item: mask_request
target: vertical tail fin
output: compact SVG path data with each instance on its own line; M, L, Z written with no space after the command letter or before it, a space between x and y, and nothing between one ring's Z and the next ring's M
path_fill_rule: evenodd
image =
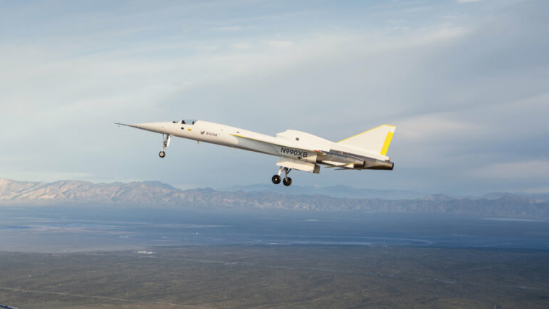
M336 143L368 151L385 156L386 156L392 138L396 127L391 125L382 125L369 130L340 141Z

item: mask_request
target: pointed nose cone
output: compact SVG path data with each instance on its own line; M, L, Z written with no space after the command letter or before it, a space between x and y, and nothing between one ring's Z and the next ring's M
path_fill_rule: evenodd
M156 122L152 123L146 123L132 124L128 125L131 127L158 133L164 133L165 129L167 129L166 122Z

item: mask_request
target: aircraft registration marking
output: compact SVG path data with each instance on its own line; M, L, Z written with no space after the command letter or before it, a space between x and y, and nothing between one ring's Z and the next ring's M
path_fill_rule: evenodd
M281 147L280 153L285 154L293 155L298 157L301 158L306 158L308 155L308 153L309 152L305 151L294 149L283 147Z

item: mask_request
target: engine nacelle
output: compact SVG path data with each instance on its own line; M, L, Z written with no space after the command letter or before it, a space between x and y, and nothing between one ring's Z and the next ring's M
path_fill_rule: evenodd
M384 170L393 170L394 163L390 161L385 161L368 157L357 155L345 153L331 152L324 152L317 155L316 162L318 163L331 164L329 165L339 164L347 168L351 167L355 169L361 169Z
M390 161L372 160L367 160L364 165L364 169L379 170L393 170L394 166L394 163Z
M322 163L326 162L330 163L339 163L347 165L350 164L354 164L354 166L364 166L365 162L364 159L347 155L335 153L336 152L323 152L322 154L318 154L316 160L317 163Z

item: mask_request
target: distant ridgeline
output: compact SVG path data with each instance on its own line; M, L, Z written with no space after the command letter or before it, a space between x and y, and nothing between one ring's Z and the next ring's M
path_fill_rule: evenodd
M485 217L549 219L549 203L514 195L503 195L495 199L452 198L442 195L434 195L416 199L358 199L333 197L322 195L284 194L266 191L248 192L217 191L212 189L201 189L183 190L158 182L143 182L99 184L80 181L60 181L49 183L12 181L7 179L0 179L0 206L24 205L29 206L54 205L112 205L173 206L189 208L199 208L203 210L221 208L225 210L246 210L269 209L333 212L390 213L429 213L467 215Z

